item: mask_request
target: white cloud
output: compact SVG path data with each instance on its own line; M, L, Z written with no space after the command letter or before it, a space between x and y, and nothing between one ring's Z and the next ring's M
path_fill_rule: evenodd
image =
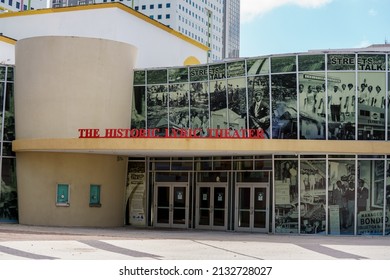
M375 10L373 9L370 9L368 13L369 13L370 16L375 16L379 13Z
M316 8L332 2L334 0L241 0L241 21L244 22L250 21L254 18L262 15L274 9L284 5L290 4L308 8Z
M364 48L370 46L372 43L370 41L366 40L362 40L362 41L358 43L355 47L356 48Z

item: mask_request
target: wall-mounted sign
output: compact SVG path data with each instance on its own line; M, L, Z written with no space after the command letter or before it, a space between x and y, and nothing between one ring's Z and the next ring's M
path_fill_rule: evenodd
M161 135L159 128L147 129L113 129L111 128L102 130L98 129L78 129L79 134L79 138L220 138L237 138L241 139L245 138L252 139L264 139L265 135L263 129L217 129L211 128L207 129L207 136L202 136L201 129L165 129L165 135Z

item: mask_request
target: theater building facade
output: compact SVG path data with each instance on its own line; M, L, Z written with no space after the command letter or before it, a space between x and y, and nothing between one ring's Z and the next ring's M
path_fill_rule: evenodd
M1 220L33 225L72 226L135 226L290 234L355 235L388 235L390 231L390 146L389 85L390 46L378 46L364 49L313 51L308 52L247 58L217 63L161 68L134 69L136 52L132 46L116 42L96 42L101 47L99 53L91 53L90 42L81 42L76 38L63 38L53 43L75 45L82 52L61 54L47 49L47 39L30 38L16 44L16 66L0 66L0 84L2 111L2 185L0 201ZM39 55L44 52L50 63L44 63Z

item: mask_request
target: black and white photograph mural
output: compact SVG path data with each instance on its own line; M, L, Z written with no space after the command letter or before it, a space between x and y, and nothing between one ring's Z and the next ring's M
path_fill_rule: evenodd
M190 84L190 112L191 120L190 124L192 129L197 129L201 128L202 132L201 131L201 136L207 136L207 130L209 127L209 103L208 82L196 82Z
M297 92L296 74L275 74L271 76L272 114L272 139L297 139L298 128L297 123L298 119Z
M164 136L167 128L168 128L168 89L166 84L164 85L152 85L147 87L147 128L155 128L159 129L159 135Z
M225 64L217 64L209 66L210 92L210 115L211 117L210 128L219 129L224 129L228 128L228 118L229 116L227 104L227 85L225 69Z
M300 199L301 233L310 234L326 234L326 162L323 160L301 160L300 165Z
M350 235L354 234L355 220L355 185L356 181L355 160L335 160L329 160L329 182L328 180L329 188L329 226L328 228L329 234L345 234Z
M299 194L298 190L299 186L298 177L298 160L290 159L281 159L275 160L274 166L275 208L275 233L299 233L299 215L300 211L299 207Z
M267 75L265 76L260 76L248 77L248 101L249 99L248 107L248 111L249 129L262 129L266 138L270 138L270 115L271 111L270 109L269 86L269 76Z
M270 65L268 64L270 63L269 58L265 57L258 57L260 58L255 58L249 59L246 61L247 69L247 75L250 76L255 75L268 74L269 72Z
M169 129L173 128L176 129L185 129L189 128L190 124L189 103L189 83L182 83L180 84L170 84L169 87Z
M385 72L386 68L386 60L385 55L373 54L358 54L358 105L358 140L385 140L385 120L386 98L386 76Z
M355 140L356 106L356 81L355 73L351 72L328 72L327 81L328 99L327 97L328 105L328 139L333 140Z
M326 97L325 72L306 72L299 74L298 96L299 100L299 113L300 135L300 139L326 139L326 118L327 111L326 106L327 102Z

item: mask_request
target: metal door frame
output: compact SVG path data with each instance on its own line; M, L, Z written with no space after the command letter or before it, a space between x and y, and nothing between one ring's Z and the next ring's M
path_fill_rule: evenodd
M206 182L204 183L198 183L196 187L196 197L195 216L196 224L195 222L195 227L201 229L223 230L227 230L228 220L228 184L227 182L219 183L210 182ZM224 226L204 225L199 225L199 212L200 208L199 201L199 192L201 187L209 187L211 191L210 192L210 206L211 212L209 218L210 216L210 222L214 221L213 220L214 214L214 207L213 202L215 193L214 190L217 187L224 187L225 189L225 205L224 222L225 220Z
M154 213L153 226L156 227L179 228L189 228L189 184L182 182L156 182L154 188L155 189L154 193ZM186 189L185 206L185 223L181 225L182 224L173 224L173 215L174 189L175 187L183 187ZM158 187L169 187L169 223L157 223L158 213L158 209L157 205L158 199Z
M269 233L269 222L270 200L270 187L269 183L236 183L235 194L235 208L234 215L235 219L234 230L237 231L258 232ZM254 225L254 194L254 188L266 188L266 219L265 228L255 228ZM238 226L239 204L239 188L250 188L250 219L248 228L240 227Z

